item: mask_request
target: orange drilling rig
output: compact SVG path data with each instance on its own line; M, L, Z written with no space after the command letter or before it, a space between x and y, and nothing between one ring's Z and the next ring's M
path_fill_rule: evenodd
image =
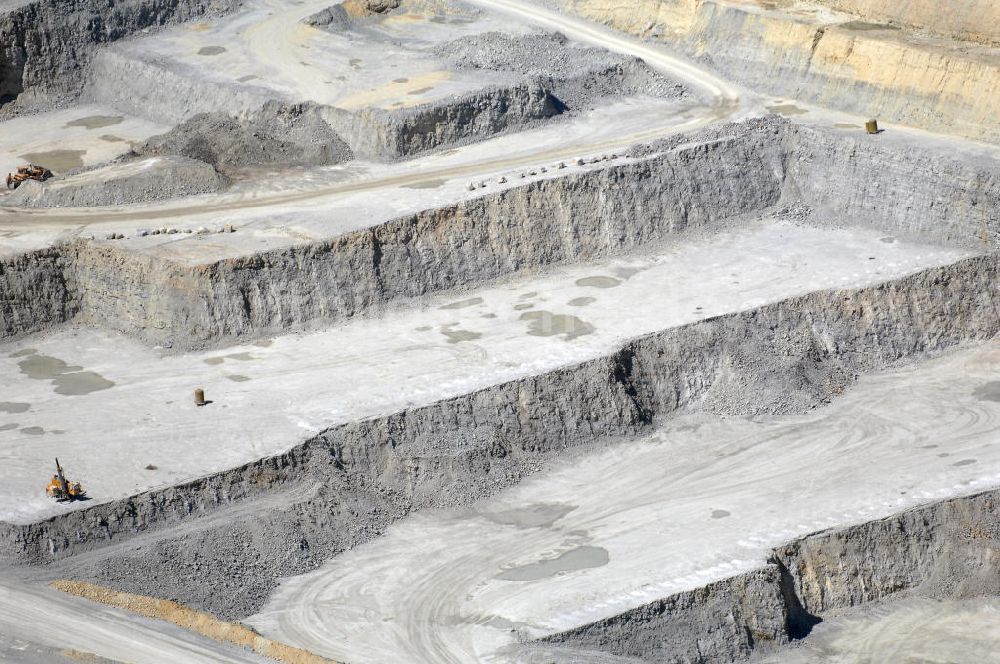
M84 490L79 482L70 482L66 479L62 467L56 457L56 468L57 472L53 477L45 489L48 495L60 502L70 501L82 499L85 494Z

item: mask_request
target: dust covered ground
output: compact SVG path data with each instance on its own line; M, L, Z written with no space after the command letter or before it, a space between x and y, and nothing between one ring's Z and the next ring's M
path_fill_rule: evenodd
M120 1L113 9L85 0L65 10L46 0L0 2L0 173L31 161L56 175L0 194L0 661L273 662L215 636L58 592L49 583L63 579L135 594L143 606L164 598L255 629L281 652L305 651L344 662L705 662L992 661L999 580L990 561L1000 533L998 432L1000 173L996 120L982 109L998 65L989 32L958 18L936 26L922 13L869 2L729 3L482 0ZM58 504L43 493L57 457L88 500ZM882 134L862 129L877 114Z

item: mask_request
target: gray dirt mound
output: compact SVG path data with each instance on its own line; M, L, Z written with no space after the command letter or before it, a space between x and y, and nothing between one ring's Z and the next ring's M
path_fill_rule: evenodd
M228 178L219 174L210 164L183 157L159 157L113 164L77 173L61 179L55 179L42 183L28 180L12 194L3 199L3 205L17 207L89 207L131 204L220 191L229 185Z
M197 114L165 134L152 137L134 151L140 155L179 155L207 163L222 171L231 171L247 167L267 165L323 165L345 162L353 157L350 148L332 128L322 119L314 106L304 104L292 105L270 102L246 119L237 118L221 112Z
M660 75L638 58L617 54L600 48L573 46L561 32L519 35L496 32L489 32L437 45L432 50L432 54L447 60L460 70L484 70L506 72L536 80L571 110L596 99L615 96L643 94L668 98L679 98L689 95L683 86Z
M334 33L347 31L368 25L383 17L408 13L430 16L457 16L472 17L481 14L480 10L470 5L450 0L345 0L344 2L332 5L302 20L308 25Z

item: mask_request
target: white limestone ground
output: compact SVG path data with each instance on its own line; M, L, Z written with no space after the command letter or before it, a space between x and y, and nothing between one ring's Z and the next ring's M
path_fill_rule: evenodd
M58 173L74 168L97 165L118 157L129 150L132 142L141 141L152 135L166 131L168 127L144 119L128 116L110 107L88 104L65 109L15 118L5 121L0 136L0 177L4 177L16 167L30 161L43 165ZM7 190L0 187L0 197Z
M420 512L391 528L386 535L333 559L317 571L285 581L262 612L248 621L267 635L344 661L423 662L517 661L516 641L565 630L762 565L771 547L817 530L871 520L917 504L1000 485L1000 343L949 352L945 357L863 379L832 405L808 414L756 420L686 415L645 439L608 448L534 476L496 498L460 511ZM820 646L833 640L847 652L864 654L863 640L877 640L878 628L861 620L821 639ZM800 658L786 661L914 661L892 656L892 646L905 646L906 614L881 621L894 627L874 659ZM934 661L980 661L960 658Z
M136 77L136 99L166 102L149 112L175 122L196 112L215 110L218 104L234 115L272 98L297 102L307 100L348 109L371 107L390 109L412 106L510 80L493 72L461 73L453 70L444 62L425 53L427 44L491 30L530 32L532 27L519 20L500 20L494 15L477 13L473 7L452 10L453 18L443 24L433 21L434 13L411 12L384 18L363 34L338 30L329 32L303 23L306 18L334 4L328 0L311 0L293 4L280 0L258 0L235 14L213 21L180 26L131 44L118 45L98 58L115 59L108 72L120 70ZM164 81L168 81L175 72L204 94L199 97L172 100L162 97ZM94 79L89 93L124 105L130 102L115 87ZM447 11L446 3L438 3L438 8Z
M939 601L921 598L888 603L867 608L847 617L829 619L815 627L808 638L798 646L761 660L761 664L850 664L856 662L904 662L994 664L1000 662L1000 602L995 597L956 601Z
M245 650L218 642L165 622L145 619L120 610L68 595L44 586L28 585L0 576L0 661L16 664L27 663L87 661L118 662L146 662L152 664L252 664L270 661ZM94 656L106 658L99 661Z
M606 354L627 338L825 288L857 287L955 261L965 252L882 238L868 230L823 230L771 221L707 239L678 241L661 254L558 269L547 275L472 292L371 320L361 319L315 334L291 335L243 348L170 356L107 332L89 329L63 330L0 346L0 498L0 520L25 524L81 505L55 505L42 490L57 456L73 478L83 481L94 500L105 501L201 476L284 450L326 427L360 418L389 413ZM200 386L214 403L204 408L194 407L192 391Z
M288 174L264 170L257 176L237 181L229 192L116 208L0 209L0 255L10 255L80 237L102 238L110 232L123 233L130 247L191 264L328 238L403 215L539 180L595 168L603 165L576 166L576 157L606 154L639 142L700 127L711 121L705 110L660 99L631 98L603 106L558 123L394 164L382 164L360 161ZM237 226L239 233L208 237L182 235L139 237L138 232L162 227L179 229L216 228L228 223ZM486 189L468 190L469 183L486 183ZM568 168L557 169L561 160Z

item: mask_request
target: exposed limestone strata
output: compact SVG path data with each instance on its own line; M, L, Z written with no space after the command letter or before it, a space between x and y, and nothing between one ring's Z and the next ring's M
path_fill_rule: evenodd
M873 26L842 16L838 20L821 19L803 11L792 12L766 8L765 4L703 0L643 0L625 5L604 0L561 0L563 8L636 35L657 35L692 57L704 62L727 77L761 91L890 121L995 142L1000 141L1000 124L992 102L1000 90L1000 67L992 49L969 43L955 44L945 38L922 38L904 30L872 30ZM915 3L883 3L886 21L890 14L907 17L922 27L932 24L930 10L905 8ZM997 13L979 1L972 12L938 9L934 14L964 15L973 25L992 26L989 17ZM867 1L833 1L854 12ZM982 39L995 39L988 26ZM888 7L903 4L895 13Z
M93 0L33 0L17 4L0 14L0 105L22 95L21 102L40 101L78 93L83 83L83 71L89 63L96 45L116 41L145 28L180 22L204 15L231 11L239 6L239 0L122 0L112 3Z
M85 557L73 574L134 592L178 598L228 618L256 612L279 577L304 572L331 555L372 537L413 509L471 501L517 482L546 457L563 449L640 435L680 408L744 414L800 412L837 394L859 374L882 369L895 361L997 336L1000 328L991 290L1000 274L998 257L987 255L932 269L894 281L860 289L819 292L630 340L613 354L397 413L334 427L282 454L194 481L87 508L27 526L0 525L0 558L10 563L40 563L111 545L97 563ZM113 548L141 535L144 547ZM137 572L156 563L157 577Z
M822 614L911 593L948 600L1000 595L997 545L1000 535L1000 490L937 502L869 523L807 535L775 549L766 567L659 600L618 615L549 637L542 642L620 655L689 664L720 663L746 659L807 635Z
M66 273L66 258L59 248L48 248L0 259L0 338L17 336L38 331L69 320L79 311L78 304L75 298L76 289Z
M955 5L942 3L937 0L814 0L818 3L839 11L850 13L863 19L878 22L887 22L913 29L952 37L961 40L995 44L1000 42L1000 6L992 0L967 0Z
M326 324L420 296L483 283L559 263L597 259L660 241L678 232L720 229L749 213L764 213L770 206L800 201L816 209L810 223L870 225L891 234L989 250L1000 240L1000 169L987 162L948 160L936 152L904 149L838 133L793 126L772 120L715 129L636 150L632 161L531 183L452 205L399 218L335 238L194 266L169 261L119 243L79 242L56 249L47 278L68 285L40 291L33 263L20 257L0 261L5 286L4 303L11 312L49 311L36 321L0 327L0 338L66 320L109 327L151 343L185 349ZM68 299L77 304L69 309L61 303Z

